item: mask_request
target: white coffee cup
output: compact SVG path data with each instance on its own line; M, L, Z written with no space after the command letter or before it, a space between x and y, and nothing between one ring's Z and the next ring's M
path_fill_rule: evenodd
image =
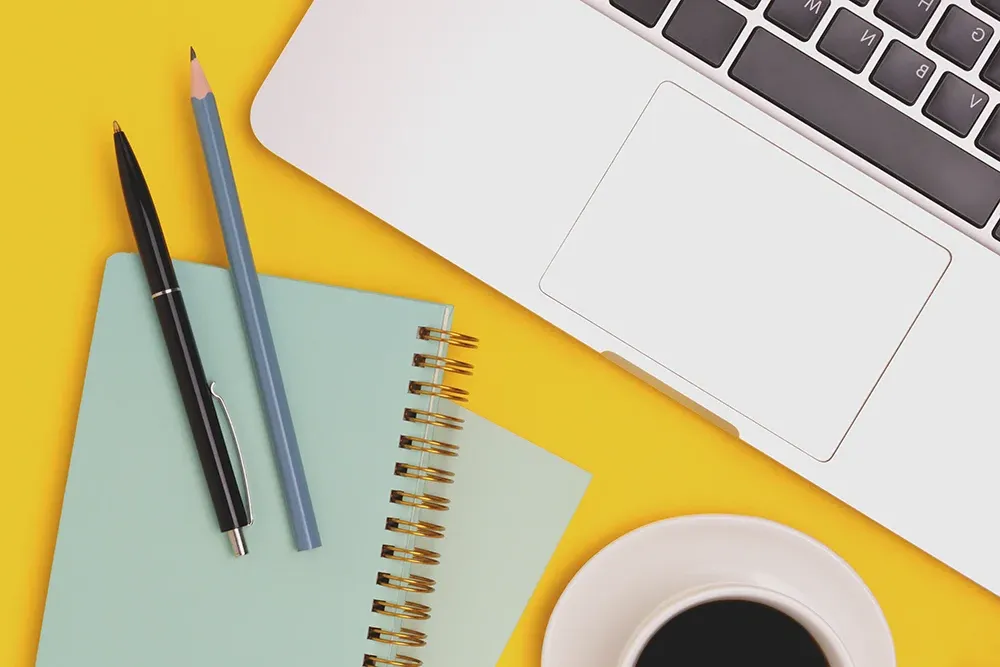
M618 662L618 667L634 667L641 653L655 633L670 620L688 610L706 603L723 600L740 600L764 604L784 613L804 627L816 641L831 667L855 667L851 657L845 646L832 628L814 611L804 604L784 594L760 586L713 584L688 590L665 601L646 617L629 640Z

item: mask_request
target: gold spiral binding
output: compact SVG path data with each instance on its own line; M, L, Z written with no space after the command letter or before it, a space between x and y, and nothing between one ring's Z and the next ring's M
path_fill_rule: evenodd
M455 347L471 349L478 349L479 339L465 334L429 327L419 327L417 336L421 339L434 342L443 342Z
M460 375L468 376L472 376L475 366L469 363L445 357L421 354L414 354L413 361L413 365L417 367L436 369Z
M437 440L433 440L419 437L402 435L400 438L400 447L409 450L451 457L456 457L459 446Z
M392 545L382 545L381 556L386 559L400 561L413 564L436 565L440 563L440 554L430 550L416 547L411 549L399 547Z
M456 430L463 430L464 419L453 417L449 415L408 408L404 412L404 420L414 423L428 425L441 428Z
M451 484L455 475L451 471L424 464L427 456L458 457L459 446L429 436L404 435L400 435L399 448L421 454L419 463L396 462L394 472L396 476L442 484ZM401 574L378 572L375 582L378 586L407 594L427 595L435 592L435 579L408 572ZM431 606L409 600L403 595L401 601L373 600L371 610L381 615L400 619L422 621L430 619ZM385 530L413 538L442 539L445 533L445 526L412 517L408 518L386 517ZM423 511L449 511L450 499L424 492L418 488L410 491L394 490L390 491L390 503ZM383 544L380 557L410 565L434 566L440 564L440 553L421 547ZM377 643L413 648L425 646L427 638L423 632L404 627L389 630L372 626L368 630L367 639ZM413 366L435 371L435 379L443 373L467 376L473 375L473 364L448 357L418 353L413 355ZM449 430L463 430L464 420L447 414L406 407L402 419L414 424ZM461 388L436 382L413 380L408 385L409 394L424 396L445 399L456 402L468 402L469 392ZM418 338L459 348L476 349L480 340L468 335L430 327L419 327ZM397 654L390 658L368 653L363 658L363 667L422 667L422 661L409 655Z
M454 482L454 473L449 471L437 468L424 466L419 466L406 463L397 463L394 471L397 476L445 484L450 484Z
M420 667L424 664L421 660L398 653L395 659L388 659L368 654L366 654L363 663L363 667Z
M408 647L421 647L426 645L426 634L418 631L406 628L402 628L398 631L388 631L381 628L369 627L368 636L370 640L382 643Z
M391 517L386 519L386 530L414 536L435 539L440 539L444 537L444 533L445 527L437 524L421 521L414 522Z
M411 620L426 620L430 618L431 607L419 603L411 602L395 603L382 600L374 600L371 611L387 616Z
M400 505L435 511L448 511L450 500L444 497L430 494L417 494L395 490L390 493L390 502Z
M424 395L448 399L457 402L468 402L468 398L469 392L463 389L449 385L437 383L417 381L411 381L409 385L409 393L417 395Z
M376 582L379 586L411 593L428 594L434 592L436 581L430 578L416 575L412 575L405 577L394 575L384 572L379 572Z

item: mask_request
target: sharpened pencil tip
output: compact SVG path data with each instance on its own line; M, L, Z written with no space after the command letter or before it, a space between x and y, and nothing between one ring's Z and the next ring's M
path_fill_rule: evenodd
M190 60L193 61L197 58L197 55L193 47L190 47Z
M117 121L113 121L113 125L114 133L117 134L122 132L121 128L118 122Z

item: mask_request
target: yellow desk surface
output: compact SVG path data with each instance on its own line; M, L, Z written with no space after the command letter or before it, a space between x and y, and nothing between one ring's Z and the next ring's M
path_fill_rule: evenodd
M265 151L253 137L248 119L252 97L308 5L308 0L102 0L96 2L7 0L0 12L3 103L0 109L0 370L0 666L27 667L33 663L103 264L109 253L133 248L114 160L110 123L117 118L129 134L144 166L175 258L225 264L225 256L188 99L188 45L195 45L217 91L258 266L262 272L456 303L458 328L483 337L476 376L469 383L476 411L594 473L592 485L506 651L502 666L537 665L547 617L565 584L589 557L617 536L652 520L693 513L730 512L764 516L807 532L835 549L857 569L879 599L894 633L900 666L977 667L1000 664L1000 601L747 446L721 432Z

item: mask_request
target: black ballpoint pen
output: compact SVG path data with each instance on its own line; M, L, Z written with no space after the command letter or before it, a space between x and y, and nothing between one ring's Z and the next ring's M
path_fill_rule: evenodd
M115 121L114 138L118 166L124 198L141 260L174 372L221 531L229 537L235 554L240 557L248 552L242 529L250 523L237 482L211 392L200 358L173 266L150 192L135 155L123 131Z

